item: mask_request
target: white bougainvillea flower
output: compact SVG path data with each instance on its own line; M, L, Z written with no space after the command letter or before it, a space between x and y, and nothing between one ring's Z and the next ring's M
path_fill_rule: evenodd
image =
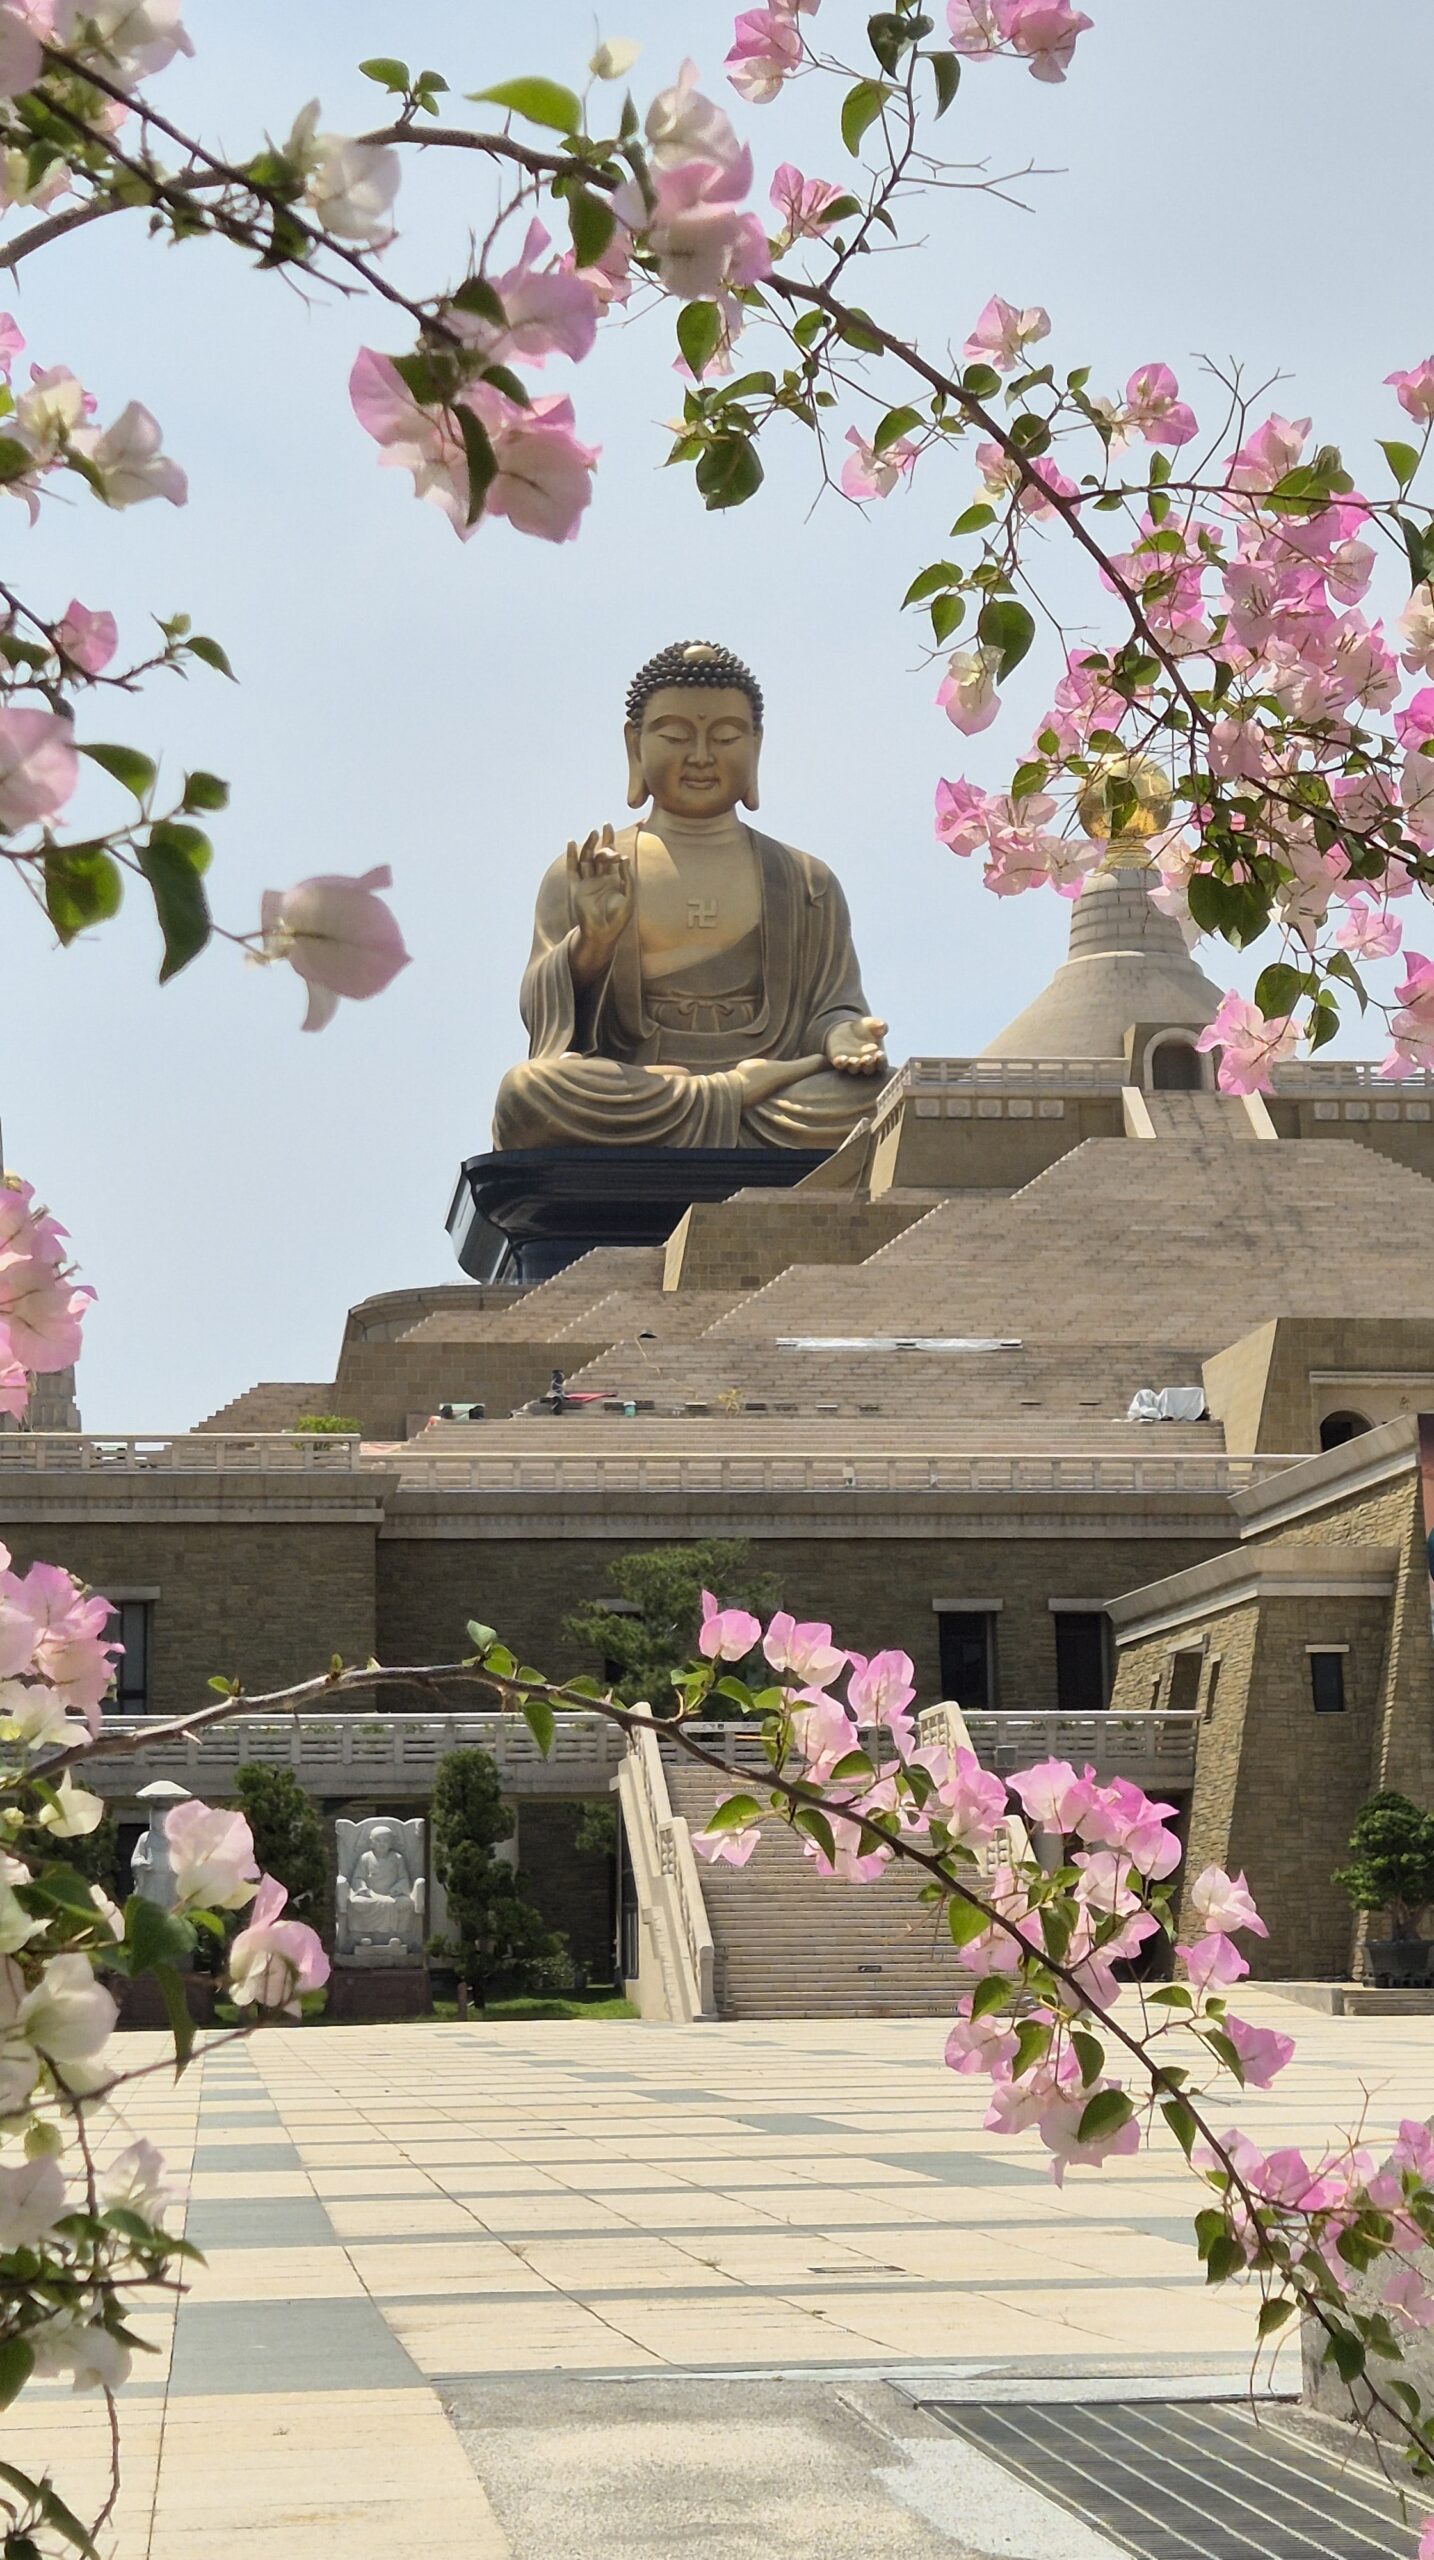
M389 867L380 866L361 876L322 875L313 877L284 892L265 891L261 903L261 926L265 956L288 961L309 988L309 999L303 1029L319 1030L332 1018L340 998L363 999L381 992L409 960L396 917L375 893L392 885Z

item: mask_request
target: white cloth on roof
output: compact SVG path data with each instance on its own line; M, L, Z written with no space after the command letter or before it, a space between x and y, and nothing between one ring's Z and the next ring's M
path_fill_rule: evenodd
M1131 1421L1149 1423L1161 1421L1193 1422L1205 1417L1206 1405L1203 1388L1197 1386L1177 1386L1158 1389L1142 1388L1133 1397L1126 1418Z

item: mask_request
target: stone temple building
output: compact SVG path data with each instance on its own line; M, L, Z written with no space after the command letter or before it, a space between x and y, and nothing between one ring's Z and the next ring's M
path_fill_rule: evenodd
M1270 1098L1223 1098L1194 1039L1219 999L1135 868L1099 875L1074 907L1069 960L982 1055L910 1059L840 1146L794 1184L692 1201L665 1243L604 1244L538 1280L463 1281L384 1294L348 1311L331 1380L256 1384L178 1438L11 1435L0 1450L0 1531L20 1560L53 1555L115 1598L127 1647L116 1714L175 1718L223 1671L261 1694L329 1660L451 1660L475 1616L550 1674L602 1671L564 1639L563 1620L631 1549L716 1535L748 1539L798 1617L829 1619L843 1642L910 1651L924 1703L957 1700L978 1750L1000 1770L1054 1753L1132 1775L1180 1806L1192 1860L1248 1869L1271 1929L1253 1964L1273 1977L1340 1977L1351 1970L1354 1924L1330 1880L1359 1802L1383 1784L1434 1802L1434 1691L1419 1415L1434 1414L1434 1078L1391 1084L1343 1059L1280 1066ZM632 1754L595 1718L566 1719L547 1764L520 1730L414 1695L411 1711L271 1724L141 1752L110 1782L122 1796L160 1774L218 1796L239 1758L291 1763L332 1813L422 1812L435 1755L455 1733L494 1738L519 1811L520 1858L553 1915L599 1966L607 1906L570 1854L574 1807L617 1783L625 1821L623 1962L650 2014L917 2009L946 1997L926 1915L899 1879L862 1894L819 1884L784 1838L744 1872L697 1870L687 1842L713 1787L656 1750ZM296 1431L314 1413L352 1418L352 1435Z

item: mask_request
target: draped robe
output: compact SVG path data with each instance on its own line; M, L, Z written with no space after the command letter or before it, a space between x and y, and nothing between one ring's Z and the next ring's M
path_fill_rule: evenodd
M562 859L550 867L539 890L532 949L521 987L520 1008L530 1039L530 1059L504 1076L495 1109L494 1144L499 1150L564 1145L768 1146L835 1149L870 1105L877 1081L825 1069L762 1101L746 1102L734 1067L755 1057L792 1060L819 1052L834 1025L868 1015L843 892L824 863L751 829L762 911L758 930L726 949L678 966L670 977L645 977L636 904L603 977L579 996L569 958L578 932L572 877ZM637 828L622 832L617 847L636 861Z

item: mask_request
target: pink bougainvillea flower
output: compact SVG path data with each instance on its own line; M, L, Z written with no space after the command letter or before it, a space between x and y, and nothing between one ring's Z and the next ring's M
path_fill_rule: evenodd
M832 1643L832 1628L825 1622L796 1622L790 1613L780 1611L772 1617L762 1641L764 1655L771 1668L780 1673L790 1673L804 1685L822 1689L846 1667L848 1652Z
M737 16L734 26L734 42L723 64L732 85L749 104L768 103L777 96L786 80L800 67L803 53L802 38L794 16L785 8L771 7L745 11Z
M1199 1034L1194 1045L1201 1052L1220 1051L1217 1079L1221 1092L1240 1095L1271 1090L1271 1068L1295 1047L1299 1038L1298 1025L1292 1017L1265 1018L1253 1003L1231 990L1225 996L1213 1021Z
M9 314L0 314L0 371L8 378L14 358L24 351L26 342L13 316Z
M154 498L162 498L177 506L185 504L188 492L185 472L160 450L161 428L148 410L132 400L106 430L84 427L73 430L70 440L73 448L84 456L97 477L104 502L117 510Z
M752 184L752 154L745 148L727 163L690 159L655 171L652 180L654 202L649 206L635 179L624 183L611 200L618 219L633 234L643 234L657 262L659 280L666 290L684 300L709 298L727 286L740 287L756 282L770 271L770 248L762 221L740 207Z
M573 407L567 399L548 395L523 408L486 383L468 387L461 399L485 427L497 467L484 496L481 513L470 521L470 482L467 455L454 413L418 403L388 357L362 348L350 375L350 398L359 423L383 447L382 462L411 471L417 496L439 505L463 540L469 538L485 516L507 517L516 530L556 542L574 538L590 495L598 449L583 446L575 436Z
M66 1709L83 1716L92 1734L98 1731L101 1702L111 1686L114 1661L123 1648L104 1639L112 1615L110 1603L98 1594L86 1594L64 1569L37 1561L18 1584L18 1604L32 1619L35 1630L31 1670L51 1688Z
M25 14L7 3L0 7L0 96L12 98L32 88L39 79L44 64L40 37Z
M831 220L829 208L841 200L844 190L825 180L805 177L797 167L788 163L778 167L770 189L770 201L781 219L790 240L819 236Z
M868 1658L854 1652L850 1656L852 1668L847 1684L847 1701L858 1722L889 1728L901 1749L908 1747L913 1732L909 1711L916 1695L912 1657L898 1649L886 1649Z
M383 991L409 959L396 918L375 892L392 885L388 866L379 866L362 876L322 875L305 880L286 892L265 892L261 901L261 927L265 957L287 960L310 989L303 1029L318 1030L332 1018L340 998L365 999Z
M706 1660L742 1661L761 1640L762 1631L759 1619L741 1608L723 1608L713 1595L704 1589L701 1596L702 1622L698 1637L698 1649Z
M92 675L100 673L112 660L116 652L118 635L115 617L107 611L91 611L73 598L55 629L56 643L66 658L83 672Z
M100 5L87 5L84 14L100 46L103 66L112 77L126 85L134 79L157 75L178 55L193 56L193 43L179 20L183 0L100 0Z
M1421 2531L1416 2560L1434 2560L1434 2515L1425 2521Z
M1070 1763L1052 1759L1013 1774L1009 1782L1030 1821L1043 1830L1064 1834L1074 1831L1092 1810L1097 1794L1094 1772L1089 1766L1079 1777Z
M689 58L682 63L675 83L654 98L647 112L645 127L650 161L654 169L670 169L695 159L725 167L737 164L745 152L724 109L697 90L698 66Z
M1025 363L1029 346L1050 334L1049 314L1040 306L1019 309L995 294L985 304L964 347L963 356L967 363L985 362L1002 373Z
M488 279L504 309L504 326L452 309L449 323L493 362L542 364L550 353L559 353L579 362L588 355L594 343L600 296L584 275L562 260L539 264L552 243L542 222L531 223L519 261L506 272Z
M1246 1930L1264 1939L1268 1933L1251 1896L1243 1870L1233 1879L1222 1869L1212 1866L1203 1870L1190 1887L1190 1906L1199 1914L1203 1928L1228 1933L1238 1930Z
M994 681L1000 655L993 649L981 646L955 651L947 660L947 670L935 699L954 726L967 735L977 734L991 725L1000 710L1000 700Z
M1178 382L1170 367L1160 362L1142 367L1127 381L1122 423L1154 446L1181 446L1197 434L1197 421L1193 410L1178 398Z
M1292 2058L1295 2050L1294 2039L1271 2029L1257 2027L1227 2011L1222 2024L1224 2033L1235 2047L1247 2085L1266 2090Z
M1311 420L1289 421L1273 413L1228 460L1231 488L1238 491L1265 492L1272 488L1297 464L1310 430Z
M986 842L989 831L988 813L992 805L990 796L963 778L955 781L943 779L938 783L935 802L935 834L954 854L968 856Z
M218 1910L243 1908L253 1900L260 1880L250 1825L240 1812L209 1807L196 1798L173 1805L163 1821L177 1900Z
M1212 1931L1191 1946L1177 1945L1176 1952L1184 1963L1191 1987L1200 1992L1225 1989L1248 1974L1249 1968L1247 1961L1229 1937L1218 1931Z
M1078 37L1092 26L1093 20L1069 6L1069 0L993 0L995 22L1004 40L1026 60L1033 76L1045 82L1063 82L1071 61Z
M848 430L846 440L854 449L841 471L840 485L846 495L857 501L887 497L918 459L917 449L907 439L900 439L879 454L862 438L858 429L853 427Z
M1400 404L1411 418L1421 425L1434 420L1434 357L1429 357L1407 371L1396 371L1385 377L1386 385L1395 389Z
M53 816L72 795L79 775L71 721L47 711L24 708L0 708L0 831L8 832Z
M691 1844L695 1852L710 1864L724 1863L734 1867L743 1867L749 1861L761 1837L760 1827L750 1823L743 1828L721 1832L701 1831L692 1834Z
M237 2006L261 2006L295 2016L301 2015L300 1995L322 1987L329 1977L331 1963L316 1932L304 1923L280 1918L287 1901L287 1888L267 1874L261 1879L249 1922L235 1937L229 1956L230 1994Z

